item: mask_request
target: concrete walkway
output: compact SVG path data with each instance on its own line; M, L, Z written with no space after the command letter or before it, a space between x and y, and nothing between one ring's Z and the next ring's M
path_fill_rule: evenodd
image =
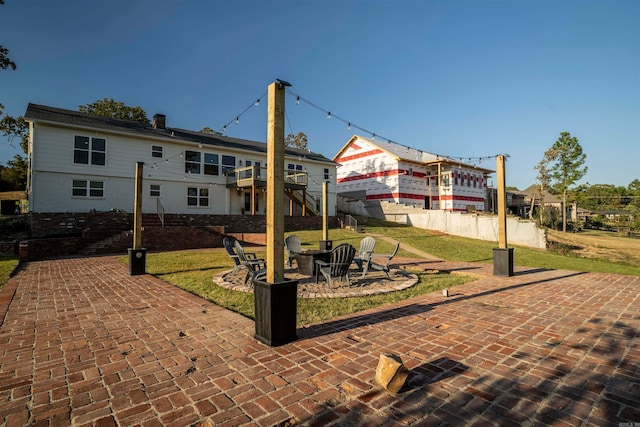
M407 266L474 273L476 281L451 289L447 299L437 292L298 330L299 341L272 349L254 340L254 322L147 275L129 277L127 267L111 256L34 262L25 265L0 294L0 425L101 426L286 425L395 425L579 425L617 426L640 421L640 277L566 271L518 268L514 277L493 277L489 265L404 259ZM396 396L389 395L373 381L379 356L384 351L399 355L411 371L405 388Z

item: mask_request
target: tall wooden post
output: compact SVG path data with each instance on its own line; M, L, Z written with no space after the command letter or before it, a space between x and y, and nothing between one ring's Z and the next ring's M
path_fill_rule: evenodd
M135 181L134 210L134 226L133 249L141 249L142 245L142 206L143 184L143 176L144 162L136 162Z
M497 181L498 189L497 187L498 217L498 248L507 248L507 218L506 211L507 207L506 192L505 165L505 159L504 155L499 155L497 158Z
M267 281L271 283L283 282L284 275L284 143L285 88L278 82L273 82L268 89L268 120L267 143L267 231Z
M505 155L498 155L496 160L497 162L497 185L498 225L498 248L493 248L493 257L494 275L501 276L513 276L513 248L509 248L507 244L507 205L506 190L505 167Z
M270 346L276 346L288 343L297 339L296 327L297 315L297 280L285 280L284 275L284 108L285 88L289 83L278 80L269 86L268 91L267 169L267 231L267 270L266 281L254 281L255 332L254 338Z
M328 181L323 181L322 190L322 197L323 201L322 210L322 218L323 228L322 237L323 241L329 241L328 224Z
M146 249L142 249L142 211L143 189L143 174L144 162L136 162L135 179L134 210L134 224L133 247L128 249L129 261L129 267L130 275L146 274Z

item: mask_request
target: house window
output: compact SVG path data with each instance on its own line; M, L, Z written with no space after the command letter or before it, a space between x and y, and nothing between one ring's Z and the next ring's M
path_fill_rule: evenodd
M76 135L74 139L74 163L81 164L99 165L104 166L106 162L106 140L102 138L96 138Z
M201 154L200 152L185 150L185 173L197 174L201 174Z
M228 176L235 176L235 174L230 171L234 171L236 167L236 160L235 156L223 155L222 156L222 172L223 174L227 174L228 172Z
M303 165L299 164L293 164L289 163L287 167L287 169L291 170L302 171L303 169ZM328 173L328 168L327 171Z
M150 187L150 197L160 197L160 185L156 184L151 184Z
M329 169L328 168L324 168L324 180L327 181L330 179L329 173Z
M75 197L90 197L99 198L104 197L104 182L100 181L80 180L73 180L72 189L72 195Z
M219 175L219 155L211 153L204 153L204 174L207 175L215 175L215 176Z
M193 187L188 187L187 202L187 206L200 207L209 207L209 188Z
M163 158L163 146L153 145L151 147L151 156L155 158Z

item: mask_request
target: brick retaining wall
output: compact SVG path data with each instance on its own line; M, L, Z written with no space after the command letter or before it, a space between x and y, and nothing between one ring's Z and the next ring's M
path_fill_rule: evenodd
M20 242L19 249L20 261L27 261L44 259L77 254L90 255L113 253L121 253L126 254L127 248L132 247L133 214L117 212L100 212L98 213L79 213L29 214L33 239ZM192 249L214 247L222 247L222 239L225 234L245 242L266 245L266 215L165 215L165 224L170 224L162 228L156 215L144 215L143 221L144 229L142 236L142 246L151 251ZM285 218L285 231L322 229L322 217L290 217ZM329 228L339 227L338 217L330 217Z

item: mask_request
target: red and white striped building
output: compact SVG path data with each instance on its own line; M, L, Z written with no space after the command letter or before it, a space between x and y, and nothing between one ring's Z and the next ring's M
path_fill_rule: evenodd
M390 142L373 140L356 135L352 137L332 160L340 164L337 170L337 194L366 196L366 200L379 200L417 206L427 209L454 211L468 211L470 206L477 211L484 211L485 204L487 177L493 171Z

